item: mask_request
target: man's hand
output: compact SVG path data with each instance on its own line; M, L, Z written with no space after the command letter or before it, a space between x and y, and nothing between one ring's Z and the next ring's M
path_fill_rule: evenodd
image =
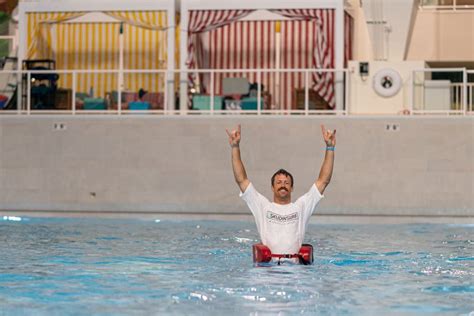
M328 129L327 131L322 123L321 127L323 136L325 142L328 147L334 147L336 144L336 130L332 131Z
M239 145L241 138L241 127L240 123L235 131L235 129L230 132L226 129L229 139L229 143L232 147L231 152L232 162L232 166L235 180L240 188L241 192L245 192L250 182L247 177L247 175L242 161L240 155L240 150Z
M228 132L230 131L226 129L229 139L229 143L231 146L232 147L238 147L241 139L241 126L242 125L238 124L237 129L232 130L232 132Z
M333 131L325 129L324 125L321 125L322 134L327 147L325 153L324 161L323 162L318 179L316 181L316 185L320 193L323 194L332 177L334 161L334 148L333 148L336 144L336 130Z

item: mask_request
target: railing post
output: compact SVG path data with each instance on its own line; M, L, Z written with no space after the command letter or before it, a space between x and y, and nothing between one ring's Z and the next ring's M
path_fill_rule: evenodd
M123 73L123 69L120 69L118 73L119 80L118 81L118 88L117 103L117 107L118 115L121 115L122 113L122 87Z
M257 73L257 115L261 115L261 111L262 107L261 98L262 100L261 95L262 91L261 90L261 70L259 69Z
M210 73L210 99L211 97L210 104L210 114L213 115L214 115L214 80L215 80L214 76L214 72L213 69ZM199 77L199 74L198 75Z
M467 115L467 70L465 67L463 70L463 97L462 101L463 107L463 114L466 115Z
M470 105L468 111L469 109L469 111L474 113L474 85L471 85L470 88L470 98L469 103Z
M349 87L350 89L349 80L350 74L348 70L345 70L344 72L345 80L345 84L344 103L344 110L343 114L346 115L350 114L349 113L350 101L350 92Z
M409 115L413 115L415 99L416 80L416 71L412 71L412 101L410 107L410 111Z
M76 97L75 99L76 93L77 78L77 74L76 70L73 70L72 75L72 106L71 104L72 114L75 115L76 113Z
M16 79L17 83L17 97L16 95L17 101L17 113L18 115L21 114L21 109L23 105L22 106L23 98L23 88L24 90L23 81L23 77L24 75L22 71L23 70L17 69L17 75Z
M455 110L462 110L463 104L462 106L463 100L463 92L464 94L463 88L463 84L462 82L459 86L455 86L455 91L456 89L455 95L455 99L456 99L455 103L456 105Z
M458 86L455 84L450 87L450 92L452 92L452 99L449 101L451 102L450 106L455 108L453 109L457 110L461 105L461 101L458 100L463 98L459 98L458 94L460 94L462 90L462 86L461 84L461 89L458 89Z
M468 105L467 112L471 112L471 114L474 114L474 83L473 85L469 85L468 89L469 93ZM474 71L469 71L468 74L471 73L474 75Z
M305 89L304 93L305 111L305 115L308 116L309 114L309 70L307 70L309 69L305 70Z
M170 70L168 70L164 73L165 75L164 95L163 100L163 108L165 116L167 113L167 108L170 107L170 110L173 110L173 106L172 108L170 103L170 105L168 105L168 94L169 94L168 90L170 86L172 87L174 87L174 83L173 80L171 85L170 82L169 78L173 77L174 79L174 76L172 76ZM162 75L161 74L158 70L158 76ZM154 72L152 75L157 73ZM174 88L171 90L173 91L175 89Z
M27 74L27 115L30 115L31 113L31 72L28 71Z

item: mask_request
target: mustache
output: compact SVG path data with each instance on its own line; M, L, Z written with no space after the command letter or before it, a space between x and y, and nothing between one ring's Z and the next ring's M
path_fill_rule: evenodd
M284 187L282 187L278 189L278 191L283 190L284 190L288 192L288 189Z

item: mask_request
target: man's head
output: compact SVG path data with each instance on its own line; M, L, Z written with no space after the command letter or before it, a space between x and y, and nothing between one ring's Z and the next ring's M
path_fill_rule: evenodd
M287 171L283 169L279 169L271 178L272 190L274 193L274 200L276 203L285 204L291 202L291 193L293 189L294 182L293 181L293 176Z

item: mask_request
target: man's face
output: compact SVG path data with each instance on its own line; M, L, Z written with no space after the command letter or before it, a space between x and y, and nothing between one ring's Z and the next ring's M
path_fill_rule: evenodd
M273 191L275 196L280 198L281 199L291 198L292 187L291 178L283 174L277 174L275 177L272 188L272 192Z

